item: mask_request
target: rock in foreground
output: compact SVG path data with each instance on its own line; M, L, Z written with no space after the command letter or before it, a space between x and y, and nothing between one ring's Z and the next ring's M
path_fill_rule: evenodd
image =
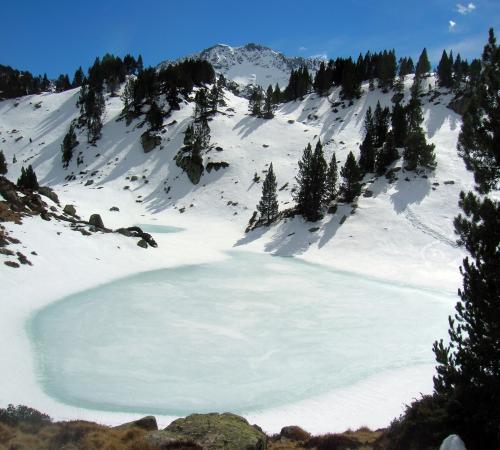
M209 414L194 414L184 418L176 420L163 430L149 433L147 439L151 444L159 446L173 445L177 442L181 442L192 441L205 450L265 450L267 446L267 439L265 434L258 428L250 425L245 418L229 413L211 413Z

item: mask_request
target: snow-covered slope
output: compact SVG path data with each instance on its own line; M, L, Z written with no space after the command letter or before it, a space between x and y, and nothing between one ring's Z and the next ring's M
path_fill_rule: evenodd
M318 69L322 60L318 58L288 57L267 47L251 43L241 47L233 47L223 44L219 44L180 59L174 62L192 58L205 60L211 63L217 73L223 74L226 78L244 86L249 84L260 85L265 88L269 85L279 84L281 88L286 87L292 70L305 66L313 73ZM164 61L159 67L168 65L170 61Z
M11 344L0 350L0 367L8 367L0 379L0 402L27 403L61 418L82 417L95 418L97 413L61 405L41 391L34 374L30 343L24 331L24 323L34 310L64 296L132 273L184 264L208 262L227 258L226 250L237 249L297 257L356 274L421 288L455 292L460 282L459 265L465 253L455 245L452 222L458 211L457 201L460 190L470 189L474 180L455 151L461 118L446 107L451 95L444 93L431 103L429 94L423 97L426 135L436 146L438 168L425 179L400 169L393 184L384 177L369 177L356 207L341 204L335 213L312 225L299 217L245 234L244 230L261 195L262 183L253 181L256 172L262 179L271 161L277 175L280 209L290 207L297 163L307 142L324 141L327 160L334 150L341 166L350 150L358 155L365 113L369 106L390 105L392 93L384 94L365 85L360 100L332 111L332 102L340 101L338 88L325 99L311 93L304 100L281 105L271 121L248 116L248 100L226 93L227 106L209 122L213 147L203 154L204 162L227 162L230 166L203 175L198 185L193 185L173 160L182 143L184 130L192 120L193 102L185 102L164 121L161 146L146 155L140 145L141 121L137 119L128 126L119 117L123 106L119 97L107 97L103 137L93 146L86 144L85 135L78 136L84 164L77 167L74 159L67 170L62 168L60 145L72 119L77 115L78 89L57 94L44 94L0 102L0 144L9 164L8 178L16 181L22 166L33 165L40 182L54 188L63 204L75 204L82 218L94 213L101 214L107 227L114 228L140 223L171 225L185 228L184 233L156 235L160 248L144 250L118 234L81 237L62 222L46 222L37 217L25 219L23 225L5 224L8 231L22 242L16 248L36 251L32 267L10 268L0 264L2 299L0 306L0 328ZM411 384L397 376L372 379L348 389L320 410L317 402L295 408L290 416L294 423L311 416L318 427L310 431L332 431L332 422L338 427L363 425L382 426L401 411L403 404L431 387L432 366L410 373ZM267 430L278 430L280 411L258 417ZM124 417L110 414L96 416L111 423ZM405 83L406 97L413 80L409 76ZM353 406L353 395L364 407ZM383 402L388 392L392 402ZM71 173L77 179L65 181ZM350 416L344 413L350 404ZM119 212L109 211L115 205ZM443 332L447 321L443 316ZM429 79L434 90L434 78Z

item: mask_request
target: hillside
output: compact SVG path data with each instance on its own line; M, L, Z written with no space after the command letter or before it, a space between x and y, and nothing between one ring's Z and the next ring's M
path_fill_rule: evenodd
M76 106L79 88L60 93L47 93L0 102L0 148L4 151L9 167L8 178L15 182L23 166L33 165L41 185L49 186L58 194L61 206L72 204L83 219L100 213L106 226L112 229L138 224L171 226L184 230L175 234L154 234L159 248L144 250L122 235L97 233L87 237L75 232L63 221L46 221L37 216L23 218L23 224L4 223L7 232L21 241L8 248L38 253L31 258L34 265L14 269L1 265L4 300L0 305L0 326L13 342L2 354L2 367L6 367L0 386L0 399L29 404L59 418L77 417L103 420L112 424L129 417L126 413L97 412L63 405L39 389L31 359L17 356L30 353L30 341L23 331L25 318L37 309L57 299L135 273L162 268L226 260L228 251L241 250L295 257L360 276L431 291L438 290L453 296L460 283L459 265L465 253L455 243L452 221L458 212L458 192L472 188L473 180L455 149L462 119L447 107L452 95L437 88L433 76L425 80L432 90L423 97L424 124L429 141L436 145L437 169L425 177L401 170L401 161L397 162L393 183L385 177L367 176L358 205L340 204L336 212L313 224L297 217L245 234L245 229L261 195L262 183L254 181L255 172L262 180L271 161L277 176L280 210L290 208L298 161L306 144L322 140L327 161L334 150L341 166L351 150L358 156L366 109L379 103L390 107L392 92L371 91L364 83L361 98L351 105L342 101L333 113L332 103L340 102L338 87L325 98L310 93L303 100L281 104L270 121L248 115L248 101L225 90L226 105L210 122L212 147L203 153L204 173L196 186L174 162L193 114L193 102L184 100L179 111L172 111L164 121L160 146L146 154L141 145L142 119L136 119L128 126L120 117L123 107L122 99L106 95L105 120L102 137L95 146L86 144L86 135L77 135L83 163L78 166L74 158L67 169L62 167L60 144L72 120L79 114ZM407 378L388 374L364 380L337 393L322 402L317 399L287 408L285 413L257 412L249 417L272 431L296 421L312 432L339 430L352 426L382 426L399 413L405 400L431 389L432 364L405 371ZM243 72L268 79L259 62L249 70L245 59L236 64L213 66L236 82ZM288 67L274 71L268 83L283 82ZM229 166L207 171L208 164L223 162ZM405 95L407 99L413 76L405 77ZM303 411L317 411L320 419ZM360 412L358 404L370 405ZM234 57L233 48L223 51ZM443 335L447 317L443 317Z

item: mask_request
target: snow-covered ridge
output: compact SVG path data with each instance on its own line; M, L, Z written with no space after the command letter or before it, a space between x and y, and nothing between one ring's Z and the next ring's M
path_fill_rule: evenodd
M240 47L233 47L223 44L218 44L196 53L180 58L176 62L188 59L201 59L210 62L217 73L221 73L227 78L241 85L256 84L266 87L277 83L282 87L287 85L291 71L305 65L310 71L314 72L318 69L322 59L318 58L288 57L283 54L265 46L250 43ZM164 67L172 61L164 61L158 67Z

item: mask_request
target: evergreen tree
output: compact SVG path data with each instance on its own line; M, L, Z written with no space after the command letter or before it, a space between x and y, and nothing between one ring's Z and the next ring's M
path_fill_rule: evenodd
M365 132L365 136L363 141L360 147L360 158L359 165L363 173L374 172L376 150L375 152L375 133L376 131L373 117L371 107L369 107L366 113L364 126ZM377 105L380 107L380 104Z
M500 408L500 298L500 204L496 198L479 197L470 192L466 194L461 192L459 205L464 213L455 218L454 226L460 242L471 256L463 260L461 271L463 278L463 287L459 292L460 299L456 305L454 318L449 318L449 329L450 343L446 345L442 341L434 343L434 351L438 365L434 381L435 395L446 400L446 421L461 432L468 449L500 448ZM468 168L473 170L477 188L483 195L498 188L498 177L500 173L500 162L498 158L491 158L485 175L484 163L485 157L481 151L464 153L463 144L475 142L488 130L498 130L500 125L499 104L493 105L488 102L498 98L500 51L496 44L494 34L491 28L488 42L483 52L483 71L481 79L473 98L475 102L484 102L485 107L479 114L477 105L464 117L458 147L466 161ZM489 145L494 144L495 134L489 136ZM491 150L486 146L486 158Z
M399 158L399 154L395 144L393 132L389 131L387 135L387 138L381 149L377 152L375 166L376 173L381 176L391 164Z
M7 174L8 170L8 168L6 160L4 154L2 150L0 150L0 175L4 175Z
M478 191L484 193L491 189L498 189L500 177L500 57L500 48L497 44L492 28L489 33L489 40L483 52L482 61L483 69L480 74L479 80L474 89L470 105L463 118L462 130L459 136L458 145L459 154L463 157L468 168L473 171Z
M271 162L265 179L263 183L262 194L259 204L257 205L257 209L260 214L261 220L265 220L269 224L275 219L278 214L277 185L276 178L273 171L273 166Z
M349 100L360 97L360 92L361 80L357 79L356 73L355 66L350 58L345 61L342 73L342 97Z
M195 100L194 117L196 121L202 118L207 116L209 109L209 101L207 88L202 87L195 93Z
M81 66L75 71L75 72L72 84L72 88L79 87L83 84L84 80L84 73Z
M411 96L406 109L408 129L409 132L414 131L420 128L424 120L422 112L421 94L422 94L421 82L419 78L415 77L411 90Z
M393 107L391 118L392 132L393 134L394 144L398 149L404 146L406 141L407 135L407 124L405 108L401 104L400 102L396 102Z
M377 104L374 115L373 122L375 132L374 135L374 146L378 148L382 146L386 139L389 128L390 110L386 107L382 108L379 101Z
M325 186L327 170L327 164L324 158L322 142L318 139L312 158L311 173L310 196L310 202L307 207L305 218L310 221L318 221L322 216L321 209L325 196Z
M204 115L198 122L196 122L193 128L193 138L192 151L193 157L200 154L203 149L207 148L210 144L210 128L207 120Z
M445 50L443 50L442 56L437 68L437 73L439 84L441 87L451 88L453 84L453 64L452 59L449 58Z
M361 186L360 182L362 177L361 170L351 150L348 155L344 166L341 168L340 173L343 179L343 182L341 186L340 191L343 197L346 202L352 202L360 194L361 190Z
M163 115L161 110L155 101L153 101L150 106L150 108L146 114L146 119L150 125L151 130L157 131L162 127L163 123Z
M263 97L262 88L259 86L255 86L253 89L252 93L249 100L249 108L251 115L253 115L257 117L261 117L262 115L262 107Z
M418 78L422 77L431 71L431 66L428 57L426 48L424 48L420 56L415 70L415 74Z
M271 85L269 85L266 94L264 101L263 116L264 118L269 119L273 118L274 116L274 112L273 93L274 95L273 89Z
M336 157L335 153L333 151L326 175L325 188L325 196L324 201L326 206L328 206L334 201L335 201L338 195L337 185L338 181L338 173Z
M73 123L72 122L67 133L65 136L61 145L62 158L63 166L67 167L72 158L73 154L73 150L79 143L76 136Z
M308 209L308 205L311 200L311 192L310 185L311 187L312 173L311 175L313 154L311 146L309 142L303 152L301 160L298 163L299 170L296 178L297 184L297 188L294 197L297 212L305 217L305 215Z
M143 63L142 55L139 55L137 60L136 69L136 73L138 74L142 72L144 68Z
M210 113L215 115L218 111L218 107L225 105L223 88L225 84L225 78L221 75L216 83L214 83L208 95L208 100L210 108Z
M183 142L185 147L190 149L193 147L194 139L194 130L192 125L188 125L184 133L184 138Z
M30 164L26 170L22 166L21 170L21 174L17 181L17 187L33 190L38 190L39 186L36 175L31 165Z
M460 299L455 308L455 316L449 319L449 330L450 342L447 346L442 341L434 343L434 351L438 365L434 383L435 391L438 396L445 398L447 419L460 433L466 444L468 449L500 448L499 424L500 420L500 324L500 203L487 197L482 199L469 192L466 196L462 191L460 198L460 206L465 214L455 218L455 228L460 240L470 255L464 259L461 271L463 278L463 287L459 292Z
M322 61L318 70L315 76L313 86L315 91L318 95L323 96L327 94L331 84L331 81L324 62Z
M278 84L279 83L276 83L273 94L273 98L272 99L273 105L278 105L282 100L282 93Z

